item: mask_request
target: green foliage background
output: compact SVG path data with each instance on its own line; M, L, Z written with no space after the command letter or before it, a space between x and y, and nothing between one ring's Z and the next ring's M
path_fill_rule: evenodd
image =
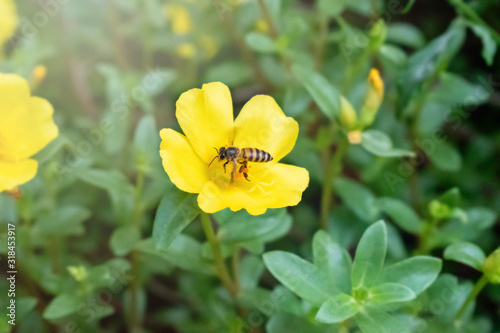
M0 71L16 73L32 80L34 66L44 64L49 74L33 93L52 102L61 135L35 157L41 164L36 178L22 187L20 200L0 193L0 254L6 255L7 222L16 224L18 277L16 294L17 310L15 332L408 332L499 332L500 287L487 283L500 261L483 266L486 259L500 244L497 212L500 208L499 165L500 136L499 119L500 62L496 50L500 39L497 1L357 1L203 0L197 1L77 0L27 1L17 1L21 21L15 36L5 47L6 57L0 61ZM236 113L253 94L273 95L286 114L299 121L300 135L295 147L284 162L307 168L312 179L299 206L274 210L255 218L244 212L224 211L200 218L195 196L181 192L170 182L159 157L159 128L179 129L175 116L175 101L182 92L214 80L230 86ZM384 101L372 123L368 120L362 130L360 145L348 143L346 127L338 121L342 112L340 96L346 97L357 111L362 109L370 68L378 68L385 85ZM237 291L231 294L218 279L217 257L204 234L201 221L216 226L216 241ZM186 33L175 33L168 6L180 6L188 12L193 27ZM7 279L1 278L1 309L7 309ZM0 333L12 330L2 311ZM179 53L184 44L194 52L186 58Z

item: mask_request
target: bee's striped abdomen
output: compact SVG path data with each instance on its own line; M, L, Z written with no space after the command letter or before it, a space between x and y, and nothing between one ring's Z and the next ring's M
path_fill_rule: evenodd
M268 162L272 160L273 160L273 158L269 153L259 149L253 148L243 148L242 151L242 157L250 162Z

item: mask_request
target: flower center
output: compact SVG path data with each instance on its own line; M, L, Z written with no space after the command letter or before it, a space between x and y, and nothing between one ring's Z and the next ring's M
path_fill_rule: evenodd
M241 163L236 163L236 167L232 162L227 163L224 168L224 163L228 162L227 160L219 161L217 158L209 167L209 178L215 183L219 185L228 187L231 185L236 185L240 186L245 183L251 183L251 177L249 171L250 166L242 171L247 172L250 182L245 179L243 172L239 172L241 167ZM231 180L231 176L233 172L233 168L235 168L234 174L234 178L235 179Z

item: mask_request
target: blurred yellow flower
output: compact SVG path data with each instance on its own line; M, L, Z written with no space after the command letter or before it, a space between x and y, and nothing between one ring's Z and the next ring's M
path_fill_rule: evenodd
M177 53L179 57L187 59L191 58L195 56L196 50L195 46L191 43L182 43L177 47L176 52Z
M269 27L268 23L264 20L262 19L260 19L256 21L255 26L255 30L258 32L262 33L266 33L269 31Z
M162 129L160 135L162 139L160 150L164 168L173 183L181 190L192 193L198 193L198 204L204 212L213 213L228 207L233 211L245 209L252 215L262 214L269 208L279 208L299 204L303 191L308 187L309 173L303 168L277 163L293 149L299 130L297 122L292 118L286 116L272 97L263 95L256 96L248 101L234 121L231 95L228 87L219 82L204 84L202 89L192 89L182 94L176 104L176 116L185 136L171 129ZM218 159L216 149L229 146L260 149L271 154L273 160L266 163L248 162L248 181L243 176L238 162L234 181L231 176L233 168L232 163L228 164L226 173L223 166L226 161Z
M12 74L0 74L0 191L10 190L32 179L36 174L38 162L30 157L39 151L58 135L58 129L52 120L53 106L45 99L30 96L30 91L27 81L19 76Z
M199 42L202 48L204 49L205 53L205 58L206 60L210 60L216 55L219 50L219 45L216 39L209 35L203 35L199 37Z
M4 43L12 37L18 24L18 17L16 11L15 3L11 0L0 0L0 49Z
M186 34L192 31L192 23L191 18L188 11L183 7L179 5L166 5L164 8L164 13L171 22L172 30L175 34Z

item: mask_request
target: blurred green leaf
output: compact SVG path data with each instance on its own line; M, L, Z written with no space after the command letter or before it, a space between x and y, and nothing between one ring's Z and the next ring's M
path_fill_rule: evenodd
M292 222L291 216L287 214L286 209L276 209L272 210L269 210L264 214L258 216L254 216L242 211L234 214L229 222L222 225L218 233L219 240L224 243L232 243L250 241L256 240L267 241L273 240L282 236L287 233L291 226Z
M351 273L352 260L348 252L338 244L334 242L326 232L322 231L317 231L313 238L313 256L315 266L327 276L331 286L331 290L335 291L339 290L345 293L349 293L351 289L350 273Z
M228 87L233 88L244 84L251 81L253 77L252 72L249 66L244 62L240 60L229 60L214 64L207 69L205 76L204 82L213 82L217 81L224 82Z
M481 248L474 244L466 242L461 242L452 244L446 248L443 255L445 259L452 260L459 262L474 268L482 272L482 267L484 263L485 259L485 255Z
M406 231L417 235L421 233L423 225L422 221L420 218L411 207L402 201L398 199L386 197L376 199L375 206L381 211L385 213L390 216L393 221L400 227Z
M373 287L368 291L369 295L369 301L375 303L379 304L383 304L397 302L404 302L412 300L416 298L416 295L414 291L404 285L396 283L383 283Z
M43 318L50 320L54 320L62 318L71 314L77 311L81 306L85 304L86 298L84 295L77 294L73 294L65 293L57 296L51 301L45 310L43 314Z
M290 314L278 312L272 316L269 320L266 325L266 332L271 333L297 332L318 333L337 333L339 328L335 325L320 325L312 322L306 318Z
M240 284L242 289L248 289L257 288L259 280L263 272L265 267L263 261L259 257L251 255L246 255L241 261L239 269L240 279Z
M386 157L411 157L416 154L411 151L395 148L393 148L393 143L389 136L382 132L374 129L370 129L362 133L362 138L361 145L368 151L373 154L377 156Z
M375 207L375 196L367 189L360 184L346 178L337 178L334 183L335 188L345 205L346 205L361 219L370 223L377 218L378 211Z
M292 68L293 73L298 80L307 90L322 112L331 120L340 115L340 93L325 77L311 70L297 65L293 65Z
M462 166L462 159L460 154L458 150L450 144L445 142L433 141L433 149L429 150L424 149L427 155L433 164L439 169L443 171L452 172L456 172L460 170Z
M196 195L180 191L169 191L164 196L161 201L157 210L154 222L152 236L156 247L161 250L167 249L170 245L188 224L192 222L199 214L200 210L197 203L197 197Z
M85 208L77 206L61 206L50 215L36 220L33 231L40 236L43 237L54 235L59 236L78 235L82 235L84 232L83 222L87 220L91 216L91 212Z
M330 0L319 0L317 3L318 8L318 12L322 14L323 15L327 15L333 17L335 17L342 13L345 9L349 1L345 0L338 0L334 1Z
M442 203L445 204L450 207L455 207L459 205L461 196L460 193L460 189L457 187L453 187L448 190L439 196L438 200Z
M465 29L463 24L459 21L454 21L445 33L435 39L424 48L413 55L409 60L406 69L400 73L397 82L398 97L397 110L400 114L407 106L414 93L420 89L425 81L446 68L449 61L453 58L460 48L465 38Z
M364 306L354 317L356 322L363 333L385 333L392 332L405 333L409 333L408 329L400 322L395 318L388 314L384 311L376 307L372 306Z
M387 230L383 221L380 221L367 228L358 244L354 260L352 266L351 280L353 289L368 288L375 284L382 269L387 249Z
M123 256L129 253L135 245L140 239L141 236L138 228L134 226L122 226L122 227L115 229L112 234L110 240L110 247L113 252L116 256Z
M159 132L156 126L156 121L153 115L146 115L142 117L137 125L134 135L134 147L136 155L136 162L137 166L145 171L149 171L149 166L155 163L160 164L161 160L158 153L160 142Z
M416 27L410 24L402 22L396 22L388 25L387 34L387 41L398 44L404 46L413 48L418 49L424 46L425 40L424 36L420 30Z
M482 56L488 66L492 66L495 54L497 50L497 43L491 34L491 33L485 26L471 22L467 22L469 26L476 36L480 38L482 42L483 46L482 51Z
M280 251L272 251L263 255L264 262L268 270L285 286L303 299L311 303L319 306L328 299L330 289L327 276L311 263L291 253Z
M350 296L345 294L339 294L330 298L324 303L322 305L316 315L315 319L320 322L330 324L335 323L339 323L355 315L358 311L360 307L356 300Z
M78 171L77 176L83 181L99 188L106 190L112 201L114 214L118 222L125 224L133 216L132 211L133 211L135 190L129 182L125 175L123 175L120 171L116 170L83 169Z
M275 43L271 38L266 35L261 34L256 32L251 32L245 35L245 40L248 46L254 50L261 53L272 53L276 51L277 47Z
M437 258L426 256L415 256L388 266L383 269L378 282L379 284L391 282L401 284L409 288L418 295L432 284L438 276L442 266L441 260Z

